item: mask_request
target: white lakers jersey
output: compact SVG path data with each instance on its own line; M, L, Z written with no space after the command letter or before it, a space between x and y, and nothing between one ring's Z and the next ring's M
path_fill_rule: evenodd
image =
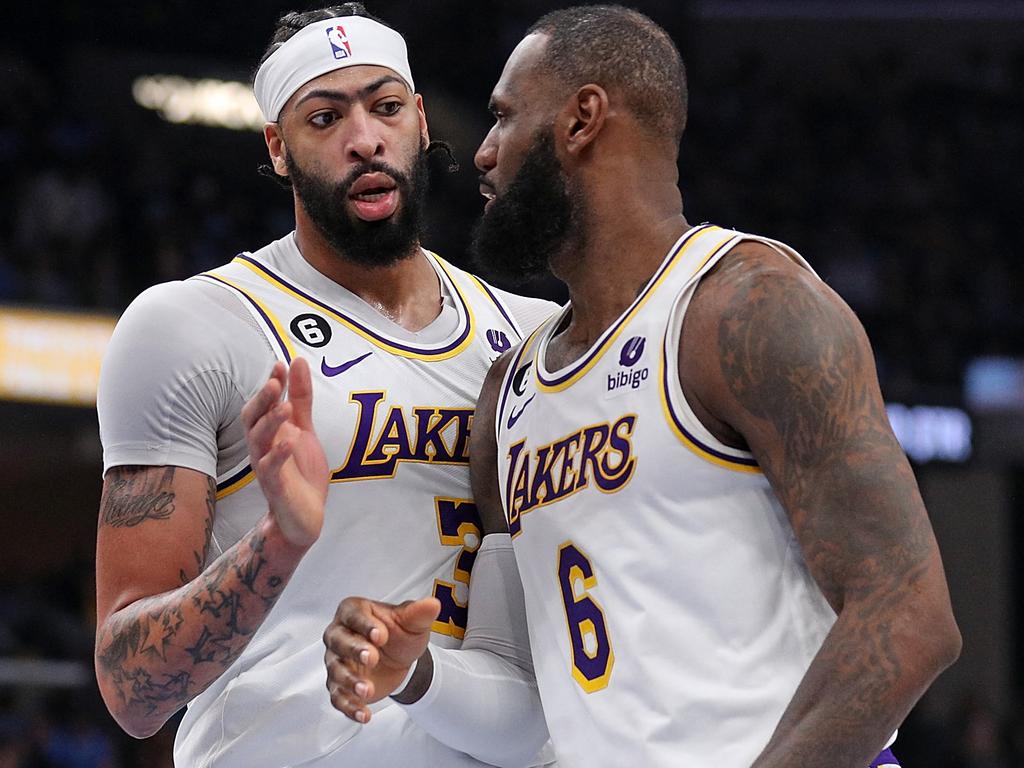
M808 572L783 509L750 454L722 445L702 426L682 396L677 364L681 323L698 279L741 239L760 239L806 267L797 253L780 244L704 224L685 233L634 302L583 357L560 371L546 369L546 345L571 308L548 321L520 348L503 381L496 419L502 497L524 586L535 669L554 747L561 766L613 766L746 768L762 750L836 617Z
M330 299L286 278L276 262L282 249L267 248L195 278L227 287L248 307L281 361L307 357L313 372L313 420L332 472L322 533L242 655L213 685L190 704L176 743L176 763L195 767L333 765L475 766L480 764L422 735L408 736L416 727L389 699L375 706L374 720L363 728L332 709L325 685L322 634L342 597L359 594L392 603L433 594L443 606L431 641L457 647L465 629L467 586L481 528L469 489L467 447L478 389L493 359L521 338L520 329L502 301L483 283L427 253L455 306L459 320L449 337L421 346L390 336L339 309ZM234 542L264 516L267 506L248 463L242 463L219 476L212 557L219 541Z

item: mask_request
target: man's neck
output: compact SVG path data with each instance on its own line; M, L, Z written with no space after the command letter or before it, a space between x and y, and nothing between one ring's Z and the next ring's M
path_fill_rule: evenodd
M558 346L564 345L566 353L585 352L632 303L662 262L671 246L690 226L683 215L683 206L674 155L669 162L663 146L643 150L612 152L593 158L580 177L585 203L576 244L551 262L551 270L567 284L573 309L571 320L558 338Z
M409 255L389 266L368 266L351 261L337 251L307 222L299 221L296 228L296 244L301 255L314 269L360 298L389 320L411 332L417 332L433 322L440 313L442 297L439 279L433 267L418 244L414 245Z
M632 226L624 219L613 220L612 224L597 228L582 246L554 261L551 268L567 285L572 306L571 320L558 337L558 346L564 347L564 365L590 348L607 328L611 326L634 301L664 260L670 248L691 227L680 212L658 218L649 215L644 223Z

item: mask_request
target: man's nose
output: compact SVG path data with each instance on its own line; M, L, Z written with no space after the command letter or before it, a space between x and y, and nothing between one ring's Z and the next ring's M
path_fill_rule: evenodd
M493 127L482 142L475 154L474 161L476 168L485 174L496 166L497 148L497 143L493 137Z
M382 155L384 150L384 144L378 127L370 116L361 110L354 110L349 116L349 138L347 152L350 160L361 161L368 161Z

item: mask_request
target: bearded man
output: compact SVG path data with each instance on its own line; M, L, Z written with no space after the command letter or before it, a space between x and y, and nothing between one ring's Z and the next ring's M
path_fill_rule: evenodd
M121 726L136 738L153 734L184 704L189 705L176 737L176 766L481 765L475 758L440 744L387 698L365 730L334 711L324 689L322 633L341 596L363 593L391 603L431 593L437 602L417 619L440 647L458 647L467 626L467 584L482 530L469 490L468 441L476 398L490 363L549 315L554 305L495 290L419 246L429 133L421 96L415 92L403 37L355 3L283 17L255 77L254 92L266 119L264 133L273 172L291 182L296 228L281 239L191 279L155 286L138 297L121 318L104 362L98 401L105 474L98 533L96 673L105 702Z
M546 267L566 283L571 302L491 368L478 402L471 449L474 495L486 533L480 552L504 552L503 558L477 558L471 606L507 598L509 639L516 621L528 625L527 647L491 658L485 652L434 648L403 618L431 602L396 607L348 597L327 633L329 678L342 712L364 718L369 704L393 690L397 672L412 670L401 696L409 714L443 740L462 739L466 731L499 743L517 736L527 757L547 734L512 714L507 679L536 677L539 697L525 709L546 725L559 765L747 768L892 768L894 731L935 677L958 657L960 642L937 545L911 469L888 423L867 338L856 317L795 250L770 238L687 221L678 182L678 150L688 111L683 60L668 34L652 20L623 6L585 6L552 11L535 23L513 51L490 98L494 124L476 154L486 208L474 242L481 261L508 278L529 276ZM505 585L480 600L481 588L493 580Z

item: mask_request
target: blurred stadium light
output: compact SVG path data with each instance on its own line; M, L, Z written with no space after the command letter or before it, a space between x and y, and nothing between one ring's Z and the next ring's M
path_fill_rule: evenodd
M237 130L262 130L264 120L249 84L237 81L226 81L212 78L192 79L176 75L161 75L138 76L132 84L132 95L138 105L155 111L168 122L206 125Z
M965 400L972 409L980 411L989 411L1012 410L1024 413L1024 360L1016 358L996 356L985 356L976 358L968 363L965 370L964 391Z
M921 463L937 460L951 462L963 462L968 460L972 453L972 423L967 413L960 408L924 406L908 406L900 404L886 404L887 413L894 432L904 450L912 460Z
M22 686L34 688L75 688L93 684L92 670L87 664L70 661L28 659L0 658L0 686Z

